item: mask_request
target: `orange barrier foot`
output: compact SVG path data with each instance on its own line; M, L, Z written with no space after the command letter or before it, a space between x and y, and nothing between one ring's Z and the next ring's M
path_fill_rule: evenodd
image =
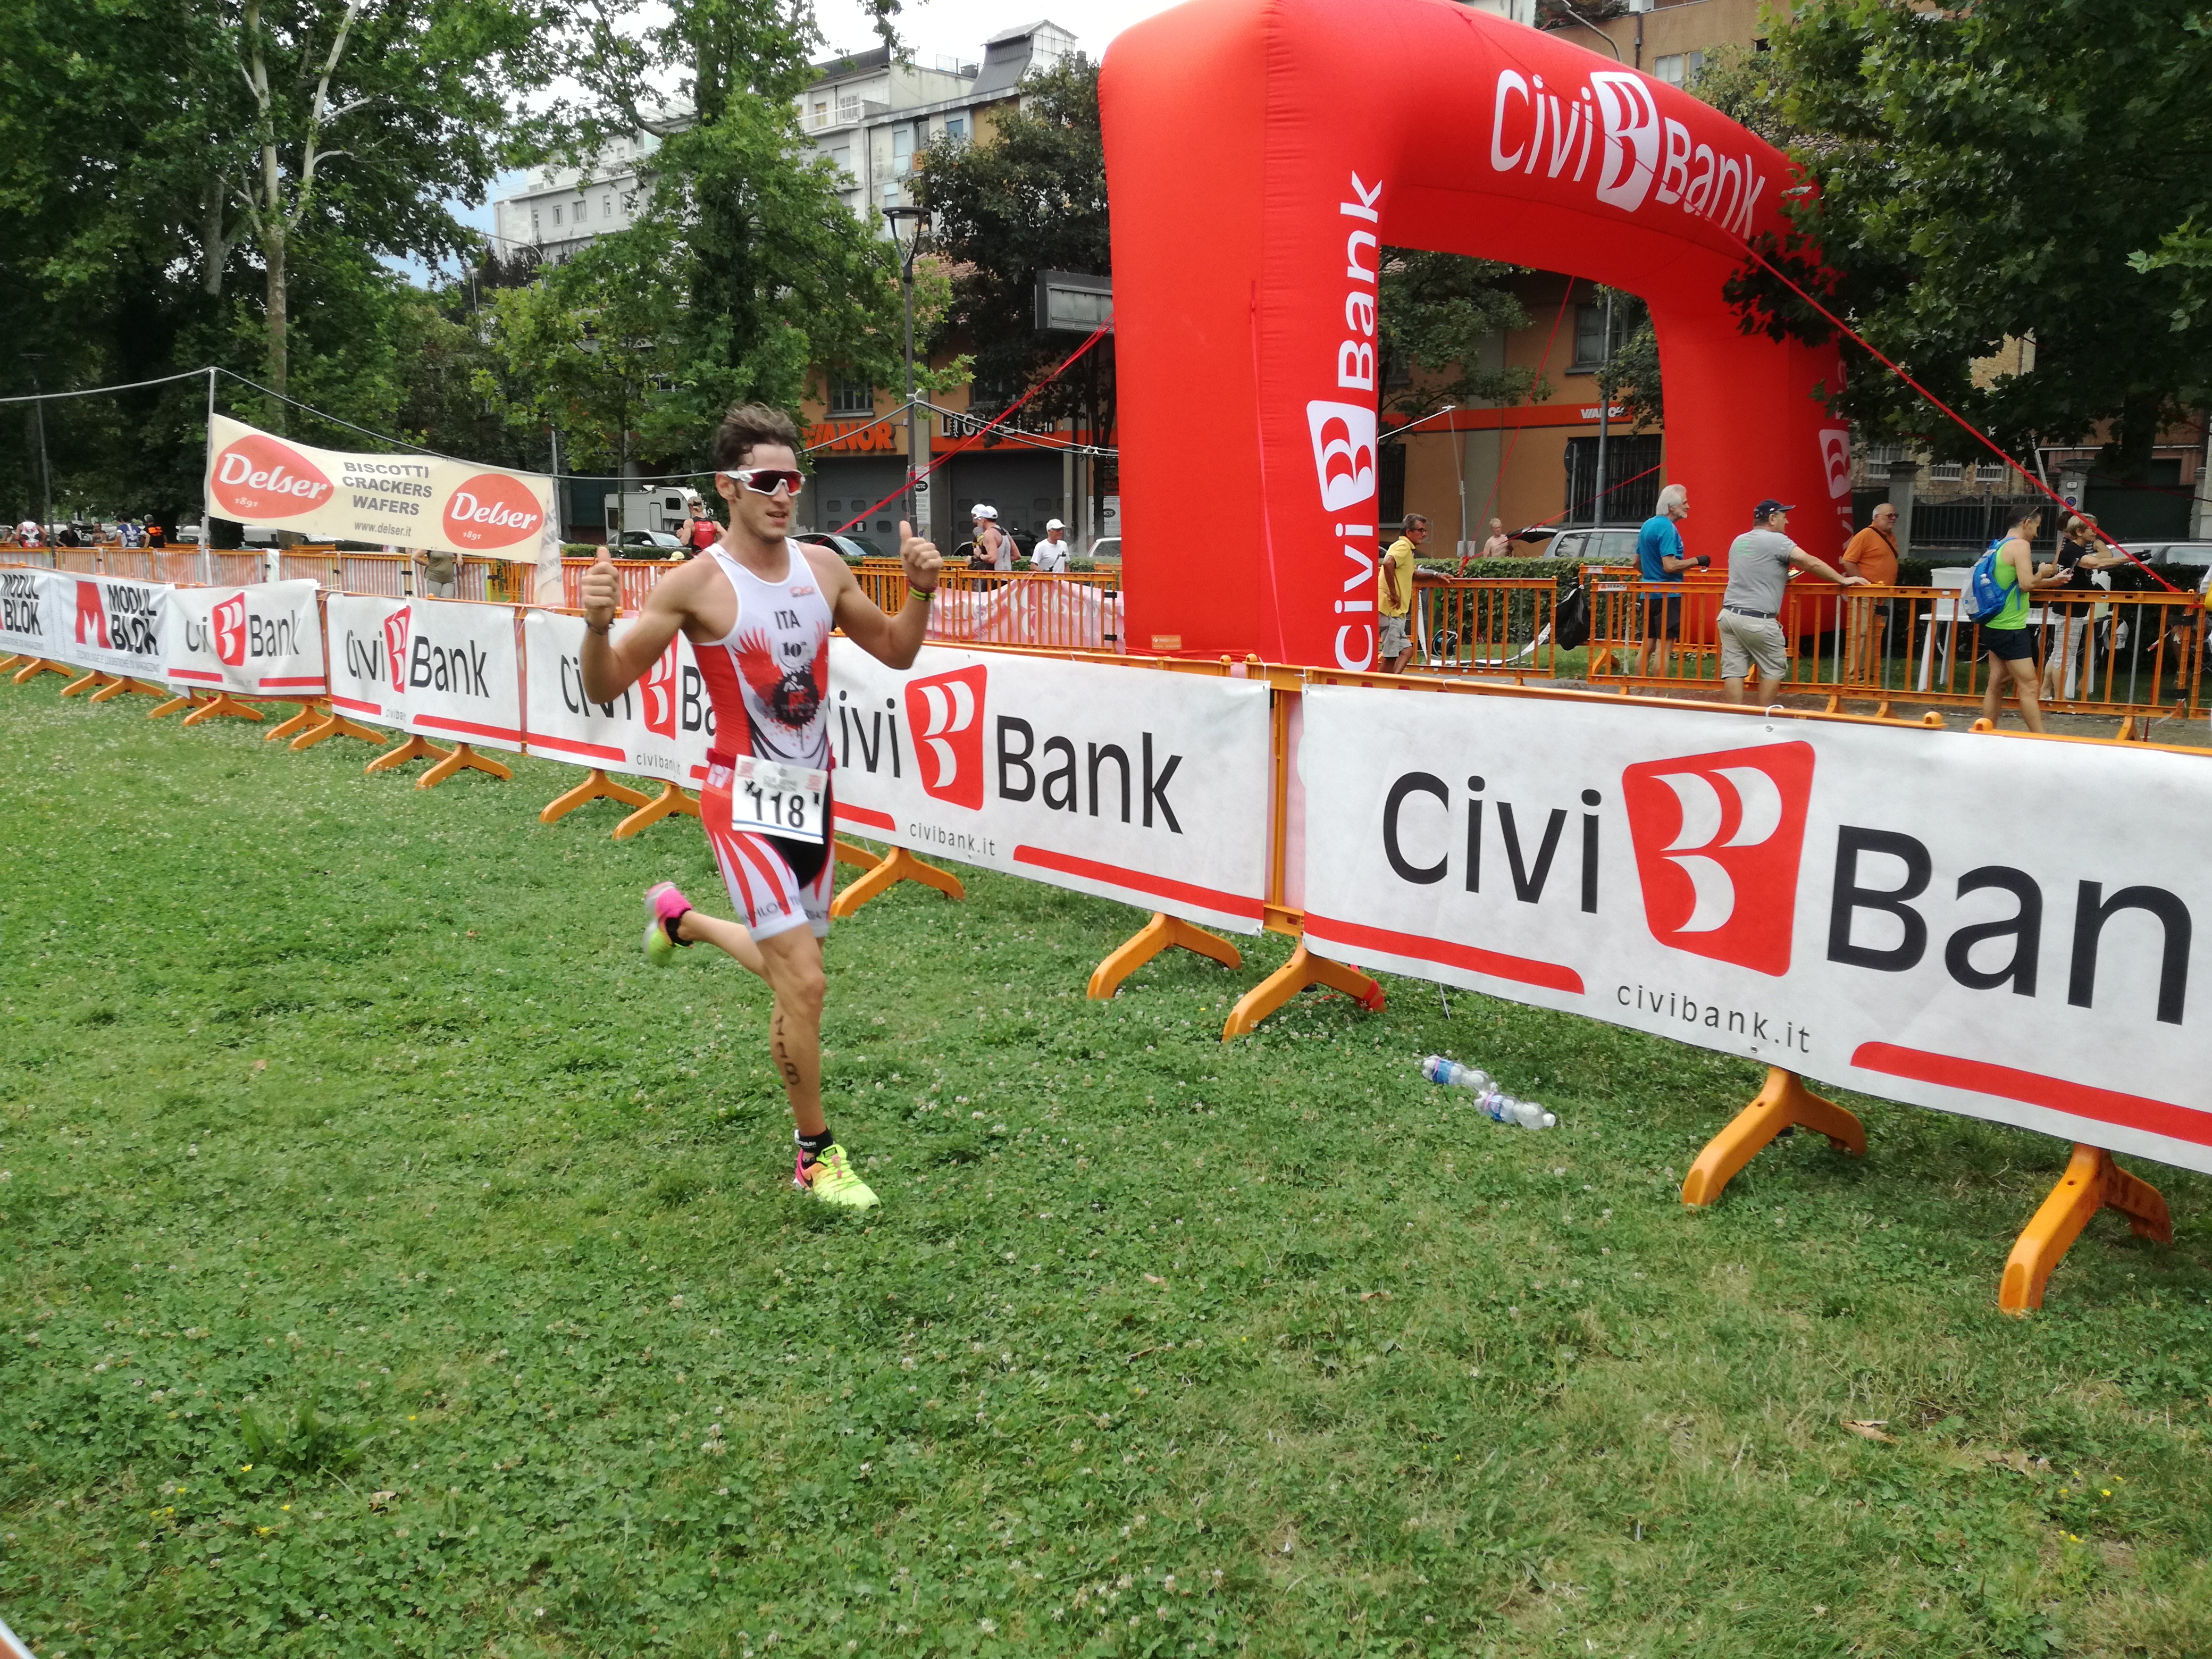
M59 694L62 698L70 697L88 690L95 691L112 683L112 678L103 672L95 670L87 672L64 687Z
M325 711L313 702L301 702L296 705L295 713L265 734L264 741L276 741L289 738L313 728L322 718Z
M198 708L198 700L193 693L188 690L183 692L172 694L167 700L149 711L146 717L150 720L157 720L179 710L189 710Z
M836 863L872 869L879 860L879 856L865 848L840 837L834 840L834 856Z
M502 781L512 780L512 770L505 764L477 753L468 743L459 743L417 781L417 789L428 789L448 780L465 769L477 770Z
M665 783L660 794L651 799L622 821L612 832L612 838L617 840L633 837L651 825L669 816L680 814L696 817L701 815L697 801L672 782Z
M92 703L106 703L127 695L140 694L167 699L169 694L166 689L149 684L131 677L112 678L110 684L93 694L89 700Z
M1796 1073L1772 1066L1759 1095L1703 1149L1687 1173L1681 1189L1684 1204L1695 1206L1714 1203L1729 1182L1758 1152L1786 1128L1797 1125L1825 1135L1837 1149L1863 1157L1867 1146L1863 1127L1853 1114L1808 1091Z
M10 653L3 658L0 658L0 673L8 673L22 665L30 659L21 653Z
M26 684L42 674L49 672L59 674L68 678L76 678L76 671L63 665L42 659L28 659L13 675L14 683L20 685Z
M1376 981L1355 969L1313 954L1301 941L1287 962L1237 1002L1224 1027L1223 1042L1250 1032L1267 1018L1311 986L1337 990L1362 1002L1371 1012L1382 1012L1385 1003L1384 992Z
M584 781L550 802L539 813L540 823L551 823L583 805L599 799L611 799L634 808L647 805L648 798L642 793L615 782L603 769L591 769Z
M830 907L831 916L841 919L850 916L861 906L902 880L911 880L933 888L955 900L965 899L964 885L951 873L925 862L903 848L893 848L835 897Z
M189 726L222 716L239 717L258 722L264 719L262 711L238 700L227 691L221 691L211 698L198 704L181 724Z
M1179 947L1196 952L1234 970L1242 965L1241 952L1229 941L1180 919L1156 913L1143 929L1115 949L1097 967L1088 983L1087 995L1090 1000L1110 1000L1120 984L1145 963L1168 949Z
M2119 1168L2108 1151L2076 1144L2065 1174L2020 1235L2003 1268L1999 1299L2001 1310L2021 1316L2041 1306L2049 1276L2092 1218L2102 1208L2111 1207L2126 1216L2136 1236L2171 1245L2173 1237L2167 1204L2154 1187Z
M419 736L410 736L368 763L364 768L364 775L374 775L419 759L430 758L441 762L448 757L450 751L440 749Z
M292 739L289 746L295 752L303 751L329 738L339 737L354 738L376 745L388 742L389 733L356 722L332 708L325 707L318 723Z

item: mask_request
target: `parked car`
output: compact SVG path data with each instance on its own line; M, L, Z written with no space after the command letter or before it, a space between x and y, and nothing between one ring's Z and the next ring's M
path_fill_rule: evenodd
M2169 582L2185 590L2193 589L2212 565L2212 541L2187 541L2184 542L2121 544L2124 550L2155 570ZM2120 567L2113 572L2117 579L2124 572L2134 576L2133 586L2154 586L2131 567Z
M1097 565L1119 564L1121 558L1121 538L1117 535L1099 538L1092 543L1089 556Z
M1570 528L1559 532L1551 538L1542 555L1547 557L1571 559L1582 563L1613 566L1633 566L1638 562L1637 546L1640 526Z
M836 552L848 562L860 558L880 559L896 557L896 553L887 553L873 540L866 537L822 532L801 533L798 538Z
M684 546L679 538L671 532L642 529L634 529L621 532L617 550L620 556L630 558L659 558L681 555Z

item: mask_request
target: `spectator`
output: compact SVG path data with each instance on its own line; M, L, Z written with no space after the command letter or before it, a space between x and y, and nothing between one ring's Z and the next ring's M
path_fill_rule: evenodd
M15 537L18 546L27 549L34 549L41 545L41 538L39 526L33 521L27 520L16 526Z
M118 538L121 546L125 549L137 549L143 545L143 532L138 523L133 520L126 517L118 525Z
M1648 583L1668 583L1679 587L1688 568L1711 568L1711 556L1693 557L1686 554L1678 526L1688 513L1686 489L1680 484L1669 484L1658 494L1656 514L1645 521L1638 533L1638 554L1641 580ZM1656 647L1658 678L1664 679L1668 673L1669 642L1680 641L1681 594L1646 594L1644 635L1636 672L1638 678L1651 677L1650 657Z
M1380 672L1395 674L1402 672L1412 649L1411 616L1414 594L1413 578L1416 553L1431 532L1430 522L1423 514L1407 514L1402 520L1401 534L1385 552L1379 574L1377 655Z
M689 558L713 546L721 538L721 527L708 511L698 492L686 492L686 521L681 538L684 548L684 557Z
M1868 525L1853 537L1841 556L1844 568L1875 587L1895 586L1899 569L1895 531L1899 515L1895 504L1886 501L1875 506ZM1847 674L1857 682L1869 683L1876 679L1876 665L1886 659L1886 635L1889 605L1855 599L1847 605Z
M2037 734L2045 731L2038 695L2039 676L2034 659L2034 644L2028 629L2029 593L2039 589L2062 586L2072 581L2074 571L2051 567L2051 574L2039 576L2033 565L2031 543L2041 526L2042 508L2034 506L2018 514L2008 533L1993 549L1996 581L2006 596L2000 611L1981 624L1983 647L1989 658L1989 680L1983 700L1983 718L1996 724L2008 678L2011 681L2025 725Z
M416 592L418 596L452 599L459 598L458 556L451 552L431 549L413 550L420 574Z
M166 533L162 526L157 523L148 523L144 527L144 539L146 546L155 549L164 549L166 545Z
M1780 619L1791 567L1815 572L1842 586L1866 586L1865 578L1843 574L1796 546L1784 532L1792 507L1770 497L1755 507L1753 528L1736 538L1729 549L1728 581L1717 624L1725 699L1736 704L1744 702L1744 683L1753 663L1760 670L1757 701L1765 705L1774 702L1787 672L1787 650Z
M1064 538L1066 527L1062 520L1054 518L1047 522L1044 538L1033 545L1030 556L1033 568L1040 572L1063 574L1067 570L1070 550Z
M969 563L972 569L1011 572L1018 550L1013 537L1000 526L996 507L980 502L971 511L972 536Z
M1490 534L1482 545L1480 556L1486 558L1506 558L1511 556L1512 538L1504 531L1501 520L1494 517L1489 520Z
M2068 603L2057 651L2046 653L2040 696L2045 699L2074 698L2078 685L2085 696L2094 696L2094 628L2111 614L2110 604ZM2109 571L2127 562L2124 554L2099 546L2094 515L2083 513L2069 517L2054 562L2036 572L2039 579L2063 571L2074 573L2073 587L2087 581L2100 588L2111 586Z
M76 548L85 544L78 535L73 521L64 521L58 529L53 538L57 547Z

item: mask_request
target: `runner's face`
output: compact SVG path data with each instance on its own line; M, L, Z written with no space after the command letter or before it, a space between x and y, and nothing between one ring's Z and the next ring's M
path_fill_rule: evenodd
M796 501L781 490L775 495L763 495L719 473L716 479L717 491L729 505L732 522L762 540L773 541L786 536L792 526ZM753 446L742 464L748 467L799 470L797 454L787 446L763 444Z

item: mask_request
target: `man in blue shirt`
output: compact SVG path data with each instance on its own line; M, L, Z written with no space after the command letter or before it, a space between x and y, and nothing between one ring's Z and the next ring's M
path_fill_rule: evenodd
M1641 580L1680 584L1685 571L1692 565L1710 569L1711 556L1687 556L1677 524L1688 514L1686 487L1671 483L1658 494L1656 514L1643 524L1637 541ZM1668 641L1680 641L1681 596L1676 592L1646 596L1643 636L1636 672L1638 678L1651 677L1650 659L1656 647L1658 678L1663 679L1668 673Z

